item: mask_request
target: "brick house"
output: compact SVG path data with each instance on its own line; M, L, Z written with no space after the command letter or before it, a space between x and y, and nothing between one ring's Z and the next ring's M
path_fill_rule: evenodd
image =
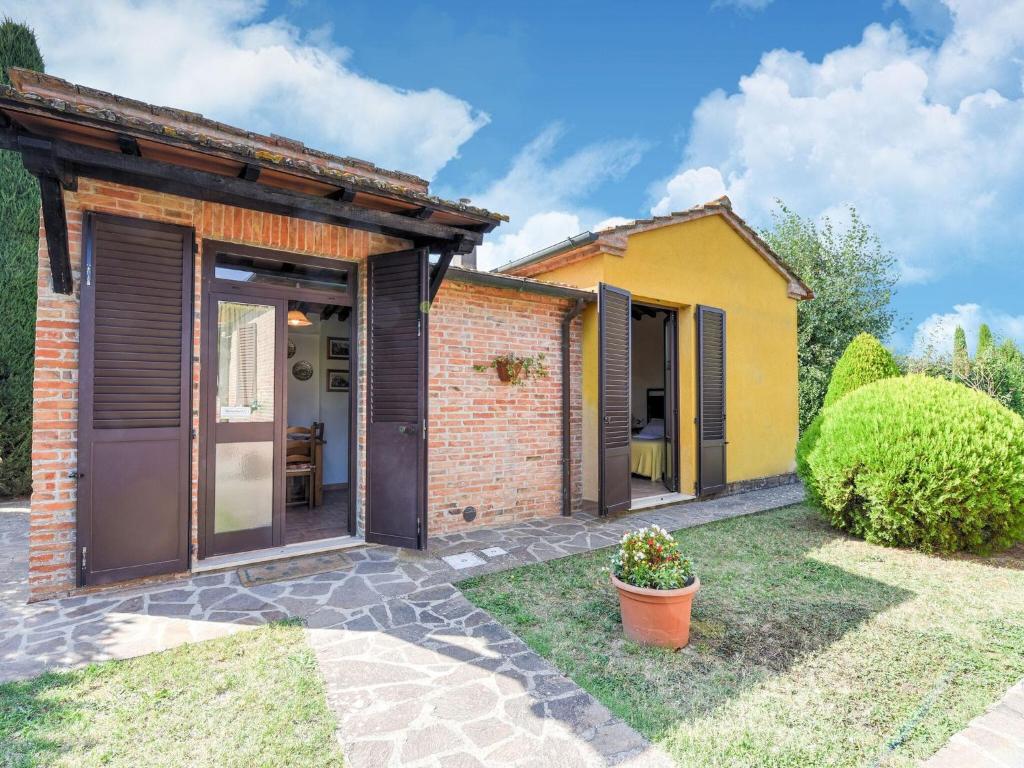
M24 70L11 69L11 86L0 87L0 147L20 152L42 192L35 372L29 579L31 600L104 584L209 570L371 542L424 549L430 534L581 510L584 504L587 425L586 391L590 366L587 335L606 287L583 280L476 271L473 250L505 216L430 195L427 181L354 159L330 155L280 137L254 134L188 112L145 104ZM505 353L542 360L548 372L519 386L502 383L490 364ZM785 426L776 442L791 464L795 437ZM613 429L630 414L603 404ZM795 402L795 385L783 377L780 399ZM680 473L650 470L649 482L672 475L678 493ZM664 408L665 394L646 393L650 409ZM599 511L619 508L601 497ZM608 453L600 441L587 450Z

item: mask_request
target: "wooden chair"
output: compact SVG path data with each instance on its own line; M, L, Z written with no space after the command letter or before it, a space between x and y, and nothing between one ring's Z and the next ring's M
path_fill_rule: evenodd
M323 478L319 466L322 452L319 448L322 441L323 425L315 422L311 427L288 427L286 431L286 480L295 477L305 477L307 492L305 502L310 510L322 494L317 487L319 478ZM287 502L290 504L300 504L302 500Z

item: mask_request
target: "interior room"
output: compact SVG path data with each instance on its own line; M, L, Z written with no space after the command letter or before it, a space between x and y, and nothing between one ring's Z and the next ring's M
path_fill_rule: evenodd
M286 376L287 386L286 435L285 545L347 535L349 508L349 400L351 389L351 308L289 301Z
M667 310L634 303L632 307L631 401L632 431L630 450L631 491L633 502L656 496L661 496L673 490L670 450L666 437L665 427L667 350L666 345L666 327L673 315Z

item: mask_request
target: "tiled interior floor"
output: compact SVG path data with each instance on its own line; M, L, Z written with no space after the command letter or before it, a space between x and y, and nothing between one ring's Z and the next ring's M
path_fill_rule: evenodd
M304 504L287 505L285 523L285 544L291 544L348 535L348 527L349 493L347 488L325 490L323 494L323 504L318 507L309 508Z
M658 496L671 493L662 481L653 481L646 477L635 475L631 475L631 494L634 501L652 496Z

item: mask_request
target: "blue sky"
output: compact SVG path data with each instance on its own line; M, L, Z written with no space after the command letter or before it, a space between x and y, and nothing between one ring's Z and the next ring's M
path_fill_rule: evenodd
M1024 0L882 0L836 3L789 0L693 0L636 4L584 2L446 3L227 0L216 4L187 0L175 5L147 0L68 3L13 0L7 12L34 25L51 73L149 101L188 108L243 126L295 136L311 145L426 175L439 195L466 198L512 215L480 253L491 266L610 220L667 213L728 192L740 214L756 226L767 225L776 197L804 215L842 217L846 205L856 206L900 261L902 278L896 303L906 325L889 341L900 350L948 336L953 323L974 330L981 321L1024 343L1023 256L1019 232L1024 231Z

